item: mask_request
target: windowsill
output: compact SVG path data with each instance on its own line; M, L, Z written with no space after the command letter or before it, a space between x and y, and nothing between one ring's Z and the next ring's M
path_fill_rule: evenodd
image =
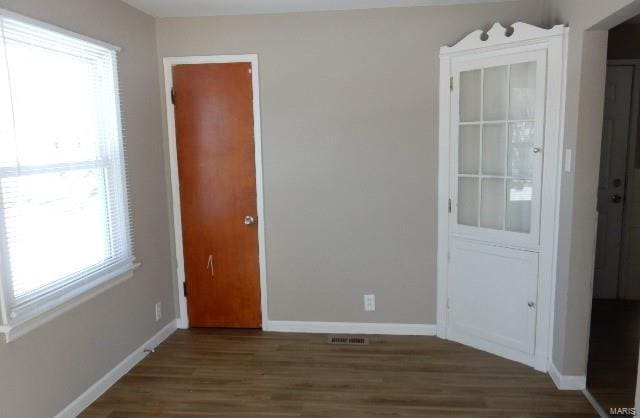
M5 334L5 342L9 343L51 321L62 314L83 303L97 296L111 288L133 277L134 270L141 265L139 263L134 263L119 269L108 273L68 293L56 300L46 309L31 316L14 321L7 325L0 325L0 334Z

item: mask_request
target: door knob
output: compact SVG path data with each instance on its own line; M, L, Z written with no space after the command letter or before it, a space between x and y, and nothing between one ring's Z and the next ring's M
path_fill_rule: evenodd
M252 216L245 216L244 220L244 224L246 225L250 225L255 224L255 218Z
M620 203L623 199L623 197L619 194L615 194L611 196L611 202L616 203Z
M542 149L539 147L534 147L533 150L533 152L537 154L538 153L540 153Z
M533 301L529 301L528 304L529 307L534 307L535 305L535 303Z

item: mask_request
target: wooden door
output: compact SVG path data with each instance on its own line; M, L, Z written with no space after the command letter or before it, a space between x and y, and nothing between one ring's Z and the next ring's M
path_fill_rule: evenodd
M618 295L618 287L620 267L627 164L627 156L629 144L630 111L633 74L633 66L609 66L607 70L604 119L601 155L598 201L598 227L594 283L594 298L602 298L615 299Z
M499 57L467 59L452 64L451 118L452 150L450 157L451 211L450 215L448 312L447 333L448 338L516 360L532 364L535 346L539 264L540 212L542 191L546 70L546 57L543 51L503 54Z
M183 240L187 303L190 327L222 327L259 328L261 324L257 218L256 175L254 148L254 125L251 63L177 65L173 67L173 88Z

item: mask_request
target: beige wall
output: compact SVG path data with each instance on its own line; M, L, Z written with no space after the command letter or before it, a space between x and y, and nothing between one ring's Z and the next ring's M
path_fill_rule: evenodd
M584 375L586 370L588 336L591 305L596 229L596 204L604 99L604 84L606 68L607 30L640 12L637 1L627 0L550 0L550 18L556 23L566 23L571 27L569 40L567 100L565 119L565 147L575 150L575 170L563 176L560 218L559 261L556 300L553 361L560 372L567 375Z
M52 416L165 324L153 321L153 303L163 301L166 319L174 316L167 218L166 159L163 155L161 126L157 72L158 60L165 56L255 53L260 55L270 317L276 320L295 320L436 323L436 244L438 47L455 42L474 28L488 28L495 20L506 24L520 20L537 25L560 21L571 25L565 134L568 147L575 149L576 171L564 175L556 314L554 362L563 374L583 374L585 369L595 237L595 205L602 113L606 31L585 31L600 22L596 29L606 29L624 20L630 0L528 0L498 4L316 13L157 20L157 51L153 20L116 0L0 0L1 6L122 46L121 77L131 176L137 256L143 263L134 278L11 344L0 344L0 411L2 416ZM363 313L362 294L377 294L377 312Z
M496 20L506 24L521 20L540 25L543 15L542 1L524 1L498 4L248 16L162 19L157 21L159 58L170 56L258 53L260 59L269 310L271 320L383 322L436 324L437 177L439 46L454 43L473 29L490 27ZM364 293L376 294L376 312L363 312Z
M137 258L142 264L132 279L81 305L35 331L9 344L0 341L0 417L52 417L121 361L175 316L171 277L167 209L158 85L154 22L150 17L115 0L0 0L0 7L24 14L118 45L122 47L120 74L131 186L134 234ZM157 300L163 303L164 319L155 323L154 305Z

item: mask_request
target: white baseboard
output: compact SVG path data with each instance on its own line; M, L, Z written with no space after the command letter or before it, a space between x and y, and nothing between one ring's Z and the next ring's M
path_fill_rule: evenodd
M85 409L96 400L123 376L149 354L144 349L154 349L177 329L177 320L173 320L139 347L89 388L54 417L57 418L72 418L76 417Z
M436 332L436 326L431 324L378 323L331 322L301 321L285 321L271 320L263 325L263 331L304 333L332 333L355 334L407 335L435 336Z
M593 396L588 389L584 388L582 391L585 396L590 403L601 418L609 418L610 416L602 406Z
M559 372L556 367L552 362L549 370L549 374L553 381L556 385L558 389L563 390L582 390L586 388L586 376L582 375L564 375Z

